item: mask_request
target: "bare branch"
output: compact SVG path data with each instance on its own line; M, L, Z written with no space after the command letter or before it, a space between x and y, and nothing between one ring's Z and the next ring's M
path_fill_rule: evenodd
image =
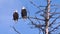
M51 4L51 6L60 6L60 5L56 4Z
M49 19L53 18L57 18L52 16L59 14L60 14L60 12L57 12L57 8L55 8L55 11L51 13L52 12L48 12L51 14Z
M54 13L49 13L52 14L60 14L60 12L52 12Z
M36 14L38 14L44 11L45 9L41 10L40 10L35 13Z
M35 12L38 13L43 12L45 9L42 10L40 7L45 7L43 6L38 6L31 1L29 1L30 3L34 5L34 6L40 10L41 11Z
M53 18L57 18L52 16L59 14L60 14L59 12L54 12L50 14L53 14L49 16L51 17L48 19Z
M59 18L60 18L60 16L56 17L53 21L49 26L49 27L52 26L52 23L53 25L55 21Z
M60 28L60 24L54 28L52 28L54 29L49 32L51 32L55 30L56 28L57 30L59 26Z
M31 24L36 25L29 17L28 18L31 22Z
M40 19L36 17L26 17L29 19L30 18L38 20L40 20L44 21L44 19Z
M60 5L55 4L53 5L50 6L55 6L60 8Z
M38 28L39 30L40 31L40 28L43 32L43 34L44 34L44 30L42 27L45 27L45 25L37 24L33 22L30 18L27 18L31 21L31 25L35 25L34 26L33 28ZM40 34L40 32L39 33Z
M38 6L31 1L28 1L36 7L40 9Z
M13 30L19 34L21 34L19 31L18 32L14 26L11 28L15 29Z

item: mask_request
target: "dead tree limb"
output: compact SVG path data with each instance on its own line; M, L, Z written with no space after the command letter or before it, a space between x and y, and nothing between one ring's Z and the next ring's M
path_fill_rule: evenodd
M19 31L18 32L14 26L12 26L12 27L16 33L21 34Z
M45 23L46 25L45 30L45 34L48 34L48 30L49 22L49 17L50 13L49 15L50 9L50 0L47 0L47 4L46 11L45 15L46 13Z

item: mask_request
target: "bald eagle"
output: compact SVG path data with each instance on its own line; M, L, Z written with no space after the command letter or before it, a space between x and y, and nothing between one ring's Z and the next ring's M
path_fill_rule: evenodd
M14 21L18 21L19 15L17 11L17 9L13 14L13 19Z
M27 18L27 11L25 7L22 7L21 14L22 18L25 19Z

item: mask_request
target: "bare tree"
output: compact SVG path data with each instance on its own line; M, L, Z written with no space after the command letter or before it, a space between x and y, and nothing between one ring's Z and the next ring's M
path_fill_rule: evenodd
M39 9L40 9L40 10L35 13L38 14L40 13L40 16L44 17L44 19L39 18L38 19L36 15L36 17L32 17L32 19L34 19L41 20L37 22L42 23L40 21L44 22L44 24L36 24L33 20L29 19L31 22L33 26L34 24L36 29L37 28L41 29L40 32L42 29L43 34L52 34L53 31L54 33L55 28L57 31L60 26L59 21L58 23L56 22L58 18L59 20L60 16L60 13L56 11L57 9L57 7L56 8L54 7L55 11L54 9L53 12L49 9L53 9L49 7L55 6L56 6L58 5L53 4L55 5L51 5L51 1L49 0L45 0L47 1L47 5L45 6L37 6L33 1L29 1L32 5L33 3L33 6L37 7ZM55 27L56 26L52 27L55 23L55 21L58 25L59 26L55 25L57 26ZM42 10L41 11L40 7L44 7L46 8ZM57 17L54 15L59 15ZM51 22L50 23L51 20L53 21ZM53 30L48 30L51 29ZM43 15L42 13L43 11ZM53 20L51 19L55 19ZM55 17L53 17L53 16L54 16ZM31 17L30 16L30 18L31 18ZM40 34L40 33L39 32L39 34Z
M39 32L39 34L41 34L40 30L41 31L42 31L43 34L53 34L54 32L58 30L60 26L60 22L56 22L58 21L56 20L60 18L60 13L58 12L57 11L57 7L55 8L56 7L53 8L54 10L51 11L52 7L51 9L52 6L57 6L56 4L52 5L51 4L51 0L45 0L47 4L46 6L41 6L43 5L37 6L33 1L29 0L30 3L34 5L32 6L34 6L40 10L38 11L34 14L39 14L37 15L44 17L42 18L38 18L37 16L33 17L34 16L30 17L32 16L27 16L27 17L30 21L32 26L33 25L35 26L30 28L38 28ZM19 33L15 28L14 26L13 29L18 33ZM40 24L38 24L35 22L33 21L35 20ZM39 8L41 7L44 7L44 9ZM54 25L55 23L55 27ZM58 16L55 16L56 15ZM32 19L33 19L33 20L32 21ZM51 21L52 21L52 22L51 23ZM58 25L57 26L57 24L58 24ZM59 33L59 32L58 31L58 33ZM53 33L52 33L52 32L53 32Z

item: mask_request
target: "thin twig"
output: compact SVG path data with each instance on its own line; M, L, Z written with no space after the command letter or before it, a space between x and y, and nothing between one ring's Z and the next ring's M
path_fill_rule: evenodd
M26 17L29 18L40 20L44 21L44 19L40 19L36 17Z
M19 34L20 34L20 32L16 30L16 29L13 25L12 29L13 27L14 31L18 33Z
M57 30L59 26L60 28L60 24L54 28L52 28L54 29L49 32L51 32L55 30L56 28Z
M56 17L53 21L49 26L49 27L52 26L52 23L53 25L55 21L59 18L60 18L60 16Z

